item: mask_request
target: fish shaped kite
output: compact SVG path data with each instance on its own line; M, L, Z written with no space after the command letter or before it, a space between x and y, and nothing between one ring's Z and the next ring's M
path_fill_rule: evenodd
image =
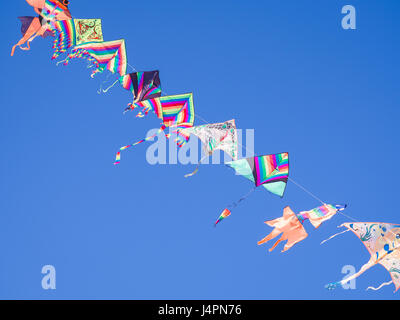
M158 118L162 120L162 125L156 134L129 145L120 148L120 150L117 154L115 164L119 164L121 157L120 151L122 151L128 148L149 140L152 139L167 128L174 128L173 133L176 133L178 137L176 140L178 146L181 147L188 138L180 134L180 130L184 128L188 128L193 126L195 115L194 111L193 94L191 93L171 96L164 96L157 98L141 101L133 104L129 109L132 110L139 108L143 109L135 117L143 117L152 111L156 114ZM171 134L165 134L168 139Z
M247 198L257 187L261 186L270 192L281 197L283 197L286 187L287 181L289 177L289 154L286 152L283 153L251 157L233 161L225 164L235 169L236 173L241 175L253 182L255 185L247 194L234 203L230 205L225 209L234 208L241 202Z
M340 226L348 229L343 232L351 231L360 239L367 249L371 256L368 262L362 266L358 272L338 282L331 283L326 286L326 288L331 290L356 278L375 265L380 264L390 273L391 281L382 284L377 288L369 287L366 289L378 290L387 285L394 284L395 286L395 293L400 287L400 225L398 224L382 223L359 222L355 223L345 223Z
M188 139L192 133L200 139L203 144L203 150L204 156L199 162L196 168L192 173L185 175L185 177L193 176L198 170L202 160L209 156L216 150L223 150L227 154L234 160L237 160L238 152L238 141L235 120L232 120L221 123L218 123L202 125L184 129L180 131L180 134Z
M22 26L21 28L22 38L12 47L11 56L13 56L17 46L24 50L30 50L30 42L39 35L44 38L48 36L53 36L53 24L55 20L61 21L71 19L71 14L68 8L69 1L65 0L26 0L34 9L38 15L37 17L29 16L18 17L21 22ZM27 46L23 47L26 42Z
M52 59L56 59L60 55L66 52L70 48L72 48L78 45L90 42L103 42L102 21L101 19L68 19L70 20L56 21L54 24L54 29L55 39L53 43L54 55L53 53Z
M67 66L71 59L78 58L86 59L96 67L91 75L92 79L96 73L100 73L107 69L113 73L119 73L121 77L126 74L127 68L127 58L126 53L125 40L120 40L103 42L90 42L75 46L72 51L63 62Z
M269 249L270 253L281 241L287 241L282 252L289 250L295 244L305 239L308 235L303 225L306 220L310 220L310 222L316 229L325 221L330 219L339 211L343 211L346 207L346 205L338 205L334 206L329 204L324 204L323 206L307 211L303 211L296 215L289 206L284 208L282 217L269 221L265 221L266 224L274 228L270 234L258 242L259 246L282 234L281 238Z

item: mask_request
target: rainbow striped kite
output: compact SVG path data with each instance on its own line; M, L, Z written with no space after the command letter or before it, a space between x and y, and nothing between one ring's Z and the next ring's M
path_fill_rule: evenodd
M225 208L216 222L215 222L214 226L215 226L221 221L231 215L231 214L230 210L226 209Z
M157 98L161 96L161 84L158 70L154 71L137 72L122 76L119 80L123 88L127 90L131 91L134 97L134 103L145 100Z
M78 58L82 58L86 59L93 64L97 68L92 73L92 78L96 73L100 73L107 69L113 73L118 73L122 76L126 75L127 67L127 58L126 53L125 40L120 40L103 42L91 42L76 46L68 56L63 65L67 65L71 59Z
M156 134L129 145L120 148L120 151L122 151L128 148L149 140L152 139L168 127L176 129L172 133L176 133L178 137L175 141L179 147L190 138L180 134L180 129L192 127L194 122L195 116L194 110L193 95L192 93L185 94L170 96L165 96L146 100L131 104L131 106L127 109L132 110L139 108L143 109L138 113L136 117L143 117L152 111L156 114L158 118L162 120L162 125ZM120 163L120 152L118 152L116 158L115 164ZM171 134L165 134L168 139Z
M280 153L278 154L268 155L252 157L238 160L227 163L227 165L233 168L239 174L254 182L256 187L262 186L273 194L283 197L285 190L289 174L289 153Z
M57 59L59 55L66 52L70 48L76 45L76 34L75 27L73 19L70 20L58 21L55 22L55 28L54 32L55 38L53 45L54 53L51 60Z
M262 186L270 192L281 197L283 197L286 187L287 181L289 177L289 153L283 153L252 157L233 161L225 164L235 169L236 173L241 175L253 182L255 185L248 193L235 202L228 206L228 208L235 208L238 204L246 199L258 186Z

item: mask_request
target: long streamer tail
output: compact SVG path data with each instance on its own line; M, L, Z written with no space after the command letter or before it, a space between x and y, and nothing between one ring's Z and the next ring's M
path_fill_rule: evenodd
M221 221L227 217L231 215L231 208L236 208L240 202L244 201L251 193L255 191L256 187L255 185L248 193L243 196L237 201L231 204L225 209L224 210L217 220L214 225L215 226Z
M351 230L347 229L343 231L335 234L328 238L329 239L324 240L320 243L321 245L326 242L337 236L346 232L350 231Z
M193 172L185 175L183 176L186 178L190 177L196 174L197 173L202 162L207 156L208 158L208 155L206 155L202 158L201 158L198 164Z
M132 144L121 147L119 151L116 155L116 159L114 163L114 165L116 165L120 163L121 157L121 151L122 151L129 148L144 142L152 139L156 137L159 133L163 132L163 131L167 128L163 125L155 134L139 141ZM166 136L168 137L167 133Z
M366 289L367 290L372 290L377 291L381 289L383 287L389 285L393 283L393 281L389 281L391 282L386 282L381 284L379 287L375 288L371 286Z
M186 178L190 177L194 175L198 172L200 166L200 162L196 167L194 171L188 174L184 175L185 179Z
M325 286L328 290L330 290L334 289L340 285L343 285L348 282L358 277L366 271L375 265L375 262L373 258L372 258L365 264L364 264L358 272L338 282L331 283Z

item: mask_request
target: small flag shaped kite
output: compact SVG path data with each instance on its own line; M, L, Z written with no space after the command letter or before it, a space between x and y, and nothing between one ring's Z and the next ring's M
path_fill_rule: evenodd
M231 210L225 209L224 210L220 216L217 221L216 221L214 226L215 226L221 221L229 216L230 216L231 212L229 211Z

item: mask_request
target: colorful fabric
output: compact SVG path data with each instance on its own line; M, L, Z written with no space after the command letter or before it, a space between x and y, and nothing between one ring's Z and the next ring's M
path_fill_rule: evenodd
M52 60L56 59L59 55L66 52L70 48L76 45L76 32L74 23L73 19L69 19L71 20L57 21L55 22L54 27L55 41L54 39L53 45L54 53L52 57Z
M369 261L355 274L339 282L332 283L326 286L328 289L332 289L340 285L342 285L356 278L370 268L377 264L384 266L391 276L392 282L395 286L396 292L400 287L400 224L380 223L366 223L360 222L358 223L345 223L341 225L354 233L364 244L371 256Z
M54 24L54 29L55 39L53 45L54 53L52 59L56 59L60 54L65 53L68 49L80 44L90 42L103 42L101 19L69 19L71 20L57 21Z
M76 46L68 56L63 65L67 65L71 59L78 58L84 58L94 65L96 68L92 73L92 78L96 73L100 73L107 69L113 73L118 73L122 76L126 74L127 66L127 60L126 53L125 42L122 38L122 40L103 42L90 42Z
M329 204L325 204L325 205L313 209L308 211L304 211L300 212L297 216L300 222L302 223L306 220L310 220L310 223L316 228L318 228L323 222L328 220L330 219L337 213L338 209L334 206Z
M162 92L161 89L161 84L158 70L153 71L137 72L125 75L120 78L120 82L123 87L127 90L131 91L134 97L134 103L145 100L150 99L154 99L160 97Z
M59 1L55 0L46 0L43 8L41 14L43 18L50 21L55 19L55 17L59 14L63 12L65 7L62 6Z
M301 223L293 212L289 207L285 207L283 212L283 216L279 218L269 221L265 221L266 224L274 228L270 234L258 242L258 245L261 245L282 234L281 238L269 249L270 253L281 241L287 241L282 252L289 250L292 246L301 241L305 239L308 235L306 231Z
M133 144L120 148L121 151L153 138L168 127L175 128L173 132L179 136L176 141L178 146L181 147L183 143L187 141L188 138L180 134L180 130L184 128L188 128L193 126L195 116L194 109L193 97L192 93L171 96L167 96L141 101L133 104L127 109L132 110L139 108L143 109L138 113L136 117L143 117L152 111L156 114L158 118L162 120L162 126L155 135L139 141ZM119 160L116 160L115 164L120 163L120 153L119 156ZM165 134L168 139L171 134Z
M131 105L129 109L133 110L140 107L143 110L137 114L140 116L148 115L149 111L153 111L166 127L188 128L193 126L195 116L194 111L193 97L192 93L170 96L165 96L138 102Z
M220 216L215 223L215 226L221 221L231 215L231 214L230 210L226 209L224 209Z
M237 160L238 152L238 141L235 120L232 120L221 123L207 124L205 125L197 126L181 130L181 134L186 137L187 137L193 134L199 138L203 144L203 148L204 154L210 156L216 150L222 150L228 154L233 160Z
M78 45L89 42L103 42L102 21L101 19L75 19L73 20L76 33L76 44Z
M279 154L267 155L247 158L234 161L227 163L227 165L233 168L239 174L254 182L256 186L262 185L263 187L272 193L277 195L283 198L289 174L289 153L281 153Z

